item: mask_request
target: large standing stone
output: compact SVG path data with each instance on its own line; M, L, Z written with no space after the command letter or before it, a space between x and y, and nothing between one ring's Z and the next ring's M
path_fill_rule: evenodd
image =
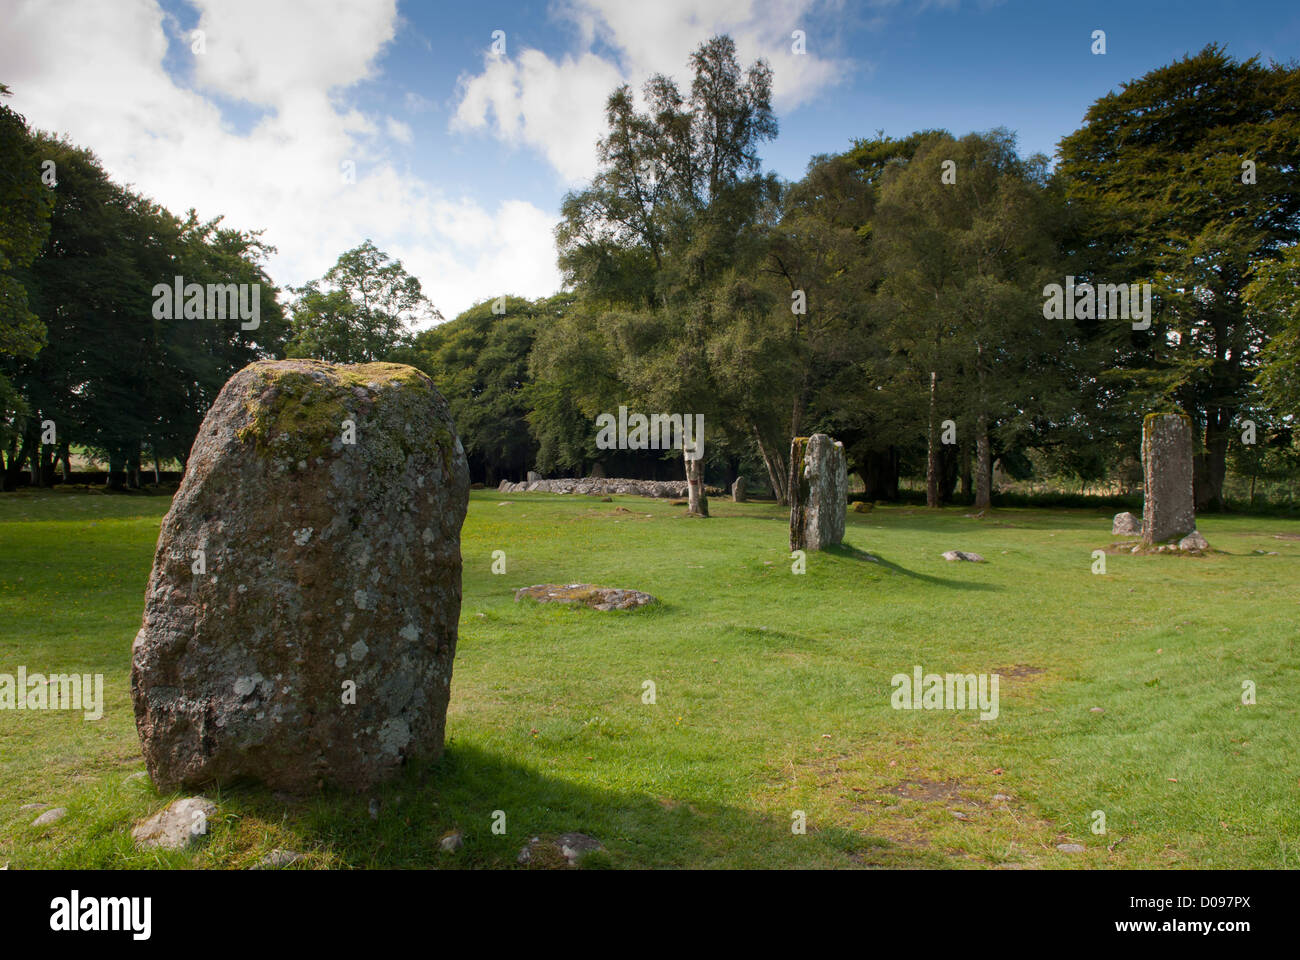
M790 484L791 514L790 541L791 549L819 550L841 542L845 531L847 502L847 466L843 445L824 434L815 434L808 438L795 438L792 443L790 463Z
M739 476L733 483L731 492L733 502L747 502L747 495L745 477Z
M1142 541L1150 545L1185 536L1195 528L1193 481L1193 437L1190 419L1183 413L1149 414L1143 422L1142 457L1144 472L1144 501L1142 523Z
M180 489L162 525L142 624L133 648L132 689L136 719L150 776L161 791L248 776L293 792L325 781L360 790L394 773L409 756L440 756L461 600L460 532L468 500L468 466L447 407L430 378L409 366L377 363L346 367L298 360L254 363L233 376L217 397L198 432Z

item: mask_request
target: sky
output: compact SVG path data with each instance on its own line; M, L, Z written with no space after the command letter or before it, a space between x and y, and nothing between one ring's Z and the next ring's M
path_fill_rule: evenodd
M323 275L342 252L368 239L404 264L445 318L501 293L536 298L561 289L552 233L564 193L582 187L594 173L605 99L616 86L667 72L689 88L688 54L714 33L731 33L743 65L763 56L772 65L779 136L762 149L764 168L797 180L813 155L844 151L857 139L939 127L958 134L1004 126L1018 133L1021 152L1053 154L1058 140L1079 127L1090 103L1128 81L1216 41L1240 59L1300 60L1300 4L1296 0L1075 2L1071 0L559 0L548 3L370 0L0 0L0 80L14 91L9 103L35 127L65 135L95 152L110 175L182 215L190 208L240 229L260 229L277 251L267 269L277 284L295 286ZM1093 54L1095 30L1105 31L1105 54ZM803 53L795 53L794 31L803 31Z

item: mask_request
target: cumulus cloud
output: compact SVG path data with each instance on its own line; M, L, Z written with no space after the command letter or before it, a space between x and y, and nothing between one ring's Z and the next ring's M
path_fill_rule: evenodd
M685 90L689 85L688 56L701 42L718 33L731 34L743 65L763 56L773 68L773 106L779 111L794 109L849 76L856 64L835 54L838 31L831 16L841 5L820 0L716 0L704 5L695 0L657 0L653 3L630 3L625 0L563 0L554 12L576 28L584 52L555 59L535 49L524 49L512 57L485 53L482 72L461 77L458 106L451 122L453 130L482 130L513 146L525 145L537 149L565 181L572 184L588 179L596 168L595 140L605 132L604 103L610 92L623 81L637 89L654 72L673 75ZM795 31L803 31L803 52L796 52Z
M500 140L512 145L524 144L538 149L565 180L573 183L588 176L596 164L596 141L604 132L604 104L611 90L623 81L618 68L590 52L576 58L566 57L557 62L538 50L526 49L515 60L488 55L483 73L462 82L462 95L452 120L452 130L490 129Z
M110 174L181 214L192 205L203 218L224 214L229 227L266 229L265 240L280 249L269 269L278 283L295 285L324 273L342 251L369 237L418 276L434 304L448 316L497 291L539 296L559 288L552 238L553 217L525 201L506 200L487 210L466 197L452 197L414 173L395 155L414 138L411 126L390 116L371 116L345 102L346 88L375 75L397 23L396 0L279 0L196 0L204 53L191 54L191 37L153 0L6 1L0 51L5 81L14 90L13 105L35 127L61 133L94 150ZM247 129L237 129L230 116L248 117ZM471 224L474 231L471 244L462 231Z

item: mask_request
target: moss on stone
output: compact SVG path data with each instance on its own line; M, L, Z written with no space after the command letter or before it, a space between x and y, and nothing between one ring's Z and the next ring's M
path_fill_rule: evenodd
M365 401L354 392L359 388L368 391L392 385L399 386L400 396L386 398L379 413L379 422L370 424L370 429L377 427L390 442L377 446L366 445L378 468L396 468L415 452L438 456L449 470L454 440L445 423L435 421L434 428L418 438L409 436L404 426L414 420L415 406L428 403L435 394L431 381L417 369L406 365L379 362L340 367L316 361L299 360L263 363L244 401L250 420L237 433L241 442L254 444L264 456L288 459L292 468L330 453L336 440L341 439L344 420L358 421L357 407Z

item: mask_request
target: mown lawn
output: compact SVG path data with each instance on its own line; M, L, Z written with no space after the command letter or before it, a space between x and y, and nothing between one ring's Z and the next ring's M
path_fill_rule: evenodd
M575 830L596 836L608 849L587 859L587 867L1296 867L1300 862L1300 673L1297 669L1300 551L1300 522L1257 517L1204 516L1199 527L1219 552L1205 558L1107 556L1107 574L1093 575L1091 551L1111 543L1109 511L1007 509L973 520L961 509L880 508L850 517L845 550L809 555L807 574L791 573L785 512L771 505L711 501L712 520L691 520L665 501L474 493L464 531L464 602L445 757L368 796L325 793L299 800L250 786L209 791L220 811L205 840L184 853L146 854L133 850L129 826L171 800L131 774L142 769L129 695L129 657L166 497L24 492L0 496L0 671L104 673L107 709L97 722L69 712L0 711L0 866L248 868L274 847L306 853L302 867L510 867L529 836ZM892 710L890 678L917 665L926 671L1000 674L1000 716L982 722L975 711ZM514 602L513 590L532 583L581 581L643 589L660 597L660 606L608 614ZM21 804L40 801L69 809L62 821L36 829ZM982 553L987 564L946 563L939 554L951 548ZM454 855L439 852L439 837L460 828L466 847ZM492 551L506 551L507 574L491 574ZM1241 704L1245 680L1255 683L1257 704ZM505 812L506 834L492 833L494 811ZM643 704L644 681L654 681L657 703ZM794 811L804 811L806 834L792 832ZM1105 812L1106 833L1092 832L1096 810ZM1064 841L1085 845L1083 854L1057 852Z

